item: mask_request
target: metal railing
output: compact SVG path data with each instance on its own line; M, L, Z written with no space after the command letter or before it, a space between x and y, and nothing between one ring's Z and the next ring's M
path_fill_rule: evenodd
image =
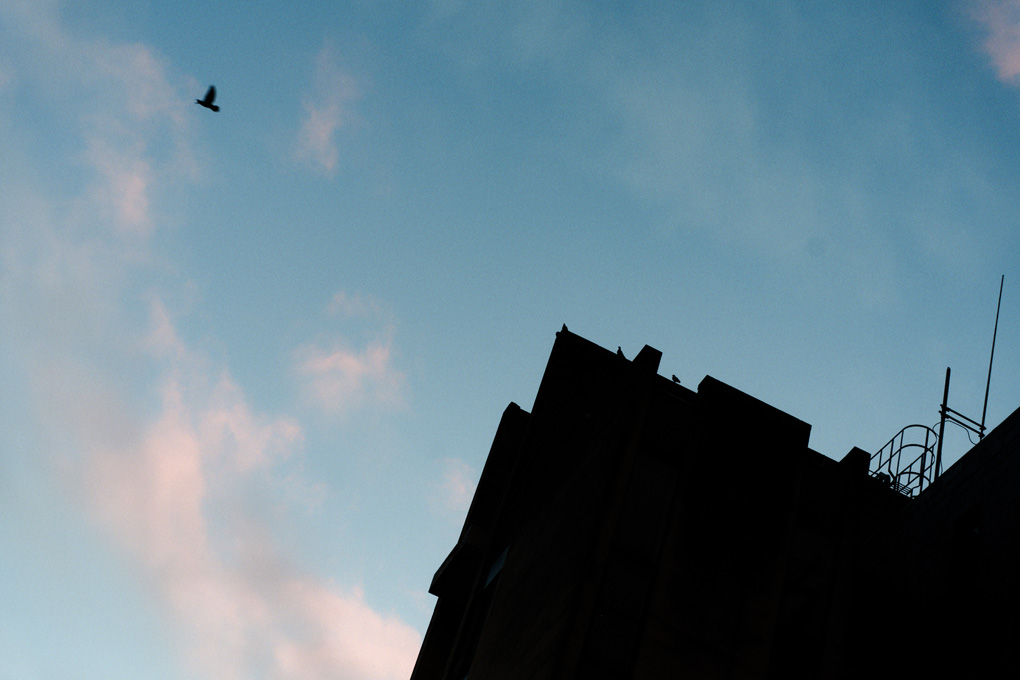
M913 497L917 495L934 480L936 459L935 448L938 437L934 430L927 426L916 424L904 427L877 452L872 456L869 468L871 476L881 480L897 491L909 497ZM916 453L916 458L910 459Z

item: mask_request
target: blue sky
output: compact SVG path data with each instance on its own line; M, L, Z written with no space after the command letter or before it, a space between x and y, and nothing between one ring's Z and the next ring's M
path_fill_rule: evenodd
M1020 404L1020 238L1020 2L703 3L523 2L76 2L6 0L0 8L0 580L0 680L67 678L407 678L431 612L428 581L454 541L501 412L511 399L529 409L559 325L632 357L645 343L664 351L660 371L693 386L710 374L812 424L812 448L838 459L854 445L874 451L906 424L936 422L946 365L953 368L950 406L980 417L1000 274L1006 277L987 423L994 426ZM970 446L963 432L949 431L945 447L950 463ZM193 105L211 82L218 87L219 114Z

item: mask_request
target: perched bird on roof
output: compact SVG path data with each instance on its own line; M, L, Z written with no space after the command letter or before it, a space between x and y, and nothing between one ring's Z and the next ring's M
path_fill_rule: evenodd
M623 354L622 349L619 345L616 354L621 357L625 357L624 352Z
M681 381L680 380L674 373L671 377L672 382L677 383L675 384L680 384Z
M203 100L196 99L194 102L217 113L220 109L218 106L213 103L216 95L216 90L214 86L210 86Z

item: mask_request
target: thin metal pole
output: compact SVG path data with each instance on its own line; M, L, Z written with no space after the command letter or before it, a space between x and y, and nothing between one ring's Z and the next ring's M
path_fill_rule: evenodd
M1000 280L1000 289L998 299L997 306L989 366L986 388L979 435L979 439L984 437L984 426L987 407L992 369L992 365L994 358L994 352L1000 308L1001 308L1001 299L1004 281L1004 273Z
M919 495L923 491L924 485L927 460L927 455L930 451L928 444L930 433L930 428L925 428L925 440L924 447L921 458L921 465L919 477L919 487L918 491Z
M943 401L940 410L940 427L938 435L937 448L934 478L937 479L941 471L942 451L945 420L946 422L948 396L950 381L950 367L947 366Z

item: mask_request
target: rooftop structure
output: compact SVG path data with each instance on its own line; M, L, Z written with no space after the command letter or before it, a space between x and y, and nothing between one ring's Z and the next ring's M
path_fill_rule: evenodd
M631 361L563 329L557 337L531 414L511 403L503 414L457 544L437 571L429 589L438 598L412 680L720 677L733 678L854 678L898 672L914 677L929 672L983 675L1006 672L1020 678L1015 642L1020 634L1020 438L1020 411L1014 413L950 469L936 475L933 433L906 430L875 455L855 447L838 462L808 448L810 425L708 376L693 390L657 374L661 353L647 345Z

